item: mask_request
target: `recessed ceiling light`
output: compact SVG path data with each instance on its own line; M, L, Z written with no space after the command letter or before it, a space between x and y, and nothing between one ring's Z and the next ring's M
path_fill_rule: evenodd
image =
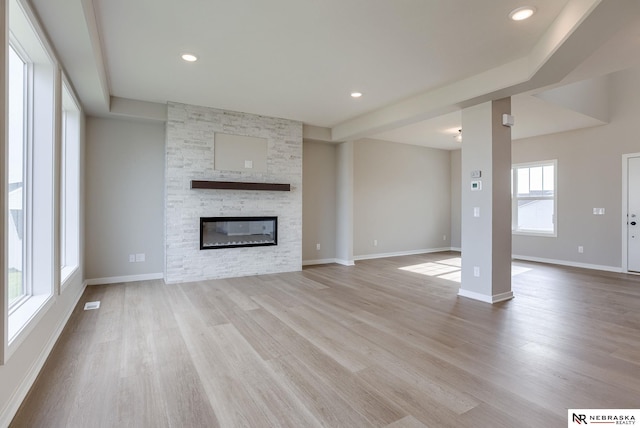
M194 62L198 60L198 59L195 55L186 53L187 54L182 54L181 58L185 61L190 62Z
M524 6L526 7L521 7L513 10L509 14L510 19L514 20L515 21L519 21L527 19L533 15L536 11L536 8L531 6Z
M353 92L349 95L354 98L358 98L362 96L363 94L360 92Z

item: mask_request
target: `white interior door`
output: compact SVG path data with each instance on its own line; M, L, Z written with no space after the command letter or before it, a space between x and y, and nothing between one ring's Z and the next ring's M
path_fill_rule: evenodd
M628 159L627 208L627 267L628 271L640 272L640 157L632 157Z

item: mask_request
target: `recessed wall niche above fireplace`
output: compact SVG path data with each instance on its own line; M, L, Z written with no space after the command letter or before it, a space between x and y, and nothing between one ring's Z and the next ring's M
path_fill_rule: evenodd
M200 217L200 250L245 247L270 246L277 245L277 217Z

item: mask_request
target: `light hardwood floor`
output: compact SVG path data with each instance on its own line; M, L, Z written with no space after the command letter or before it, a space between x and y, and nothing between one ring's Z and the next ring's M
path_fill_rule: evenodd
M640 277L528 263L514 263L513 289L517 298L494 306L456 296L460 284L443 278L455 278L457 252L360 261L353 267L330 265L305 268L302 272L171 285L150 281L88 287L37 381L11 424L16 427L322 427L566 427L568 408L640 408ZM100 310L82 311L85 301L101 300Z

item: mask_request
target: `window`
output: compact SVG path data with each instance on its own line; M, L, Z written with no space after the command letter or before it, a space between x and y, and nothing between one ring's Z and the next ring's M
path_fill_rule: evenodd
M44 313L43 309L51 299L56 282L54 263L56 253L54 213L56 208L54 186L55 168L55 85L57 70L44 36L33 26L32 14L27 8L26 2L11 0L9 4L8 88L7 142L8 164L7 172L8 214L8 262L6 276L8 280L8 324L6 342L8 346L5 358L9 356Z
M25 205L27 193L25 187L26 135L25 131L26 119L26 101L27 93L26 80L27 66L26 62L16 51L14 47L10 44L8 55L9 62L8 75L9 86L8 91L8 211L8 304L10 310L18 306L28 293L25 263L26 259L25 254L26 231L25 224Z
M514 233L519 234L550 236L557 236L556 213L556 174L557 160L551 160L535 163L514 165L512 169L512 229Z
M63 82L62 95L61 149L61 164L60 175L61 179L60 204L60 254L61 286L64 287L66 279L75 271L79 264L79 199L80 195L79 178L80 118L80 110L67 84Z

